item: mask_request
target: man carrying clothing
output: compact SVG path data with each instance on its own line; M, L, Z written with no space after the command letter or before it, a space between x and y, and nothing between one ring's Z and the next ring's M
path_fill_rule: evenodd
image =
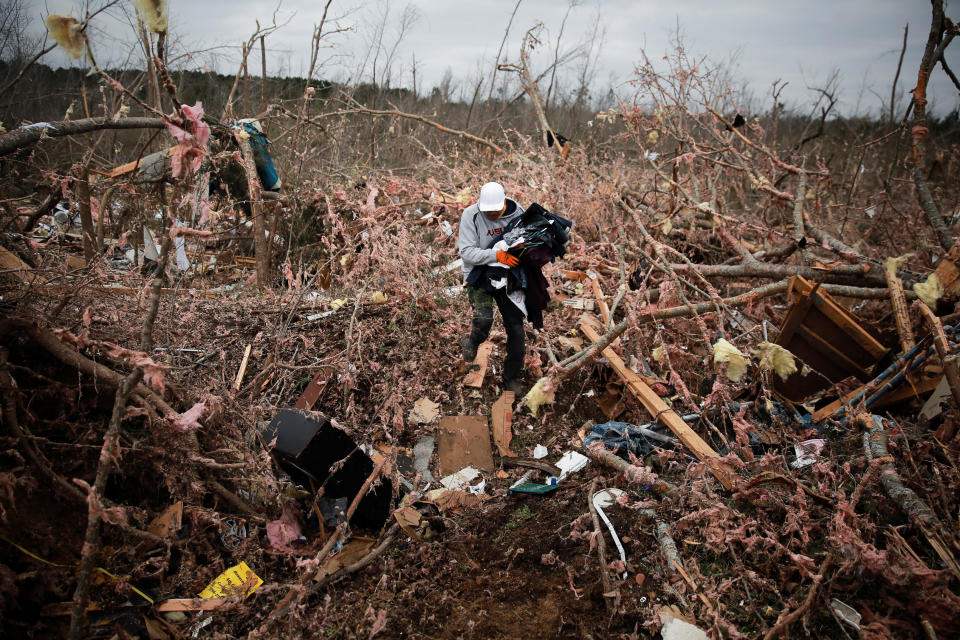
M506 252L507 246L501 239L505 227L525 212L513 199L506 198L503 186L495 181L483 184L478 202L465 209L460 220L458 247L462 262L464 281L468 279L471 271L476 267L487 265L514 267L519 264L518 258ZM525 353L524 314L509 298L505 289L499 289L492 293L473 287L468 287L468 293L473 312L472 329L469 337L461 341L464 359L471 363L476 357L478 346L488 338L493 322L493 308L495 302L502 316L507 337L507 355L504 362L503 379L503 388L521 394L522 389L518 378L522 370Z

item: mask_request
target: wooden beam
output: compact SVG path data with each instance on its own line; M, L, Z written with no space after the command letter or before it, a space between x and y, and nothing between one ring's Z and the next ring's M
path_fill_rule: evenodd
M488 364L489 357L495 344L488 340L481 344L478 348L476 358L470 366L470 370L464 380L464 385L468 387L477 388L481 388Z
M248 363L252 348L252 344L248 344L245 349L242 361L238 370L234 385L234 391L239 391L243 380Z
M720 456L663 401L638 375L628 368L618 354L608 346L602 353L616 373L624 380L628 389L657 421L667 426L688 449L704 464L726 489L731 490L738 484L738 478L733 470L719 460ZM581 331L594 343L600 341L601 335L585 321L580 324Z
M504 391L500 397L493 405L491 415L493 438L501 457L518 457L510 448L512 437L512 412L516 394L512 391Z
M171 599L158 603L155 608L157 612L176 612L199 611L210 611L218 608L227 602L228 598L184 598L182 599Z
M599 283L597 278L591 278L590 280L593 293L601 314L605 329L609 326L610 316L608 307L605 301L605 297Z

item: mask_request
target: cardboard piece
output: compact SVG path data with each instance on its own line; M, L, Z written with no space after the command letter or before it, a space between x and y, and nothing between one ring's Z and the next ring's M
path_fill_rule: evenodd
M504 457L518 457L510 448L512 437L512 428L513 406L516 394L512 391L504 391L500 397L493 405L491 415L493 438L500 455Z
M490 355L494 347L494 343L488 340L481 344L478 348L476 357L470 366L470 370L464 380L464 385L468 387L477 388L482 387L487 368Z
M440 405L426 397L422 397L414 403L414 405L408 415L408 420L416 424L427 424L432 422L440 416Z
M356 563L368 554L376 546L376 540L371 538L356 537L350 540L347 544L343 546L340 552L328 559L315 575L313 579L318 581L336 572L342 568L349 566Z
M942 404L949 403L952 395L947 378L943 375L934 391L924 404L920 411L919 415L927 420L931 420L942 413Z
M183 502L179 501L169 507L161 514L152 520L149 525L147 531L152 534L164 538L174 534L182 528Z
M438 443L439 471L442 476L453 474L468 466L488 471L492 470L494 465L487 422L485 416L452 416L441 419L438 428Z

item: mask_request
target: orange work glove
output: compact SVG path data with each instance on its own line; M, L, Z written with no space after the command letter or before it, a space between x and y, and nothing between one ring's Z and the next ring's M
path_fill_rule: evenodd
M519 258L516 257L503 250L498 250L496 256L498 261L510 267L515 267L519 265Z

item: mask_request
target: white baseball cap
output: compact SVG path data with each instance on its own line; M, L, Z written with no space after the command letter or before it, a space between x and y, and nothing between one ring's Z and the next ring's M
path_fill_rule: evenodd
M485 212L502 210L505 204L505 194L503 186L499 183L495 182L488 182L482 186L478 203L479 210Z

